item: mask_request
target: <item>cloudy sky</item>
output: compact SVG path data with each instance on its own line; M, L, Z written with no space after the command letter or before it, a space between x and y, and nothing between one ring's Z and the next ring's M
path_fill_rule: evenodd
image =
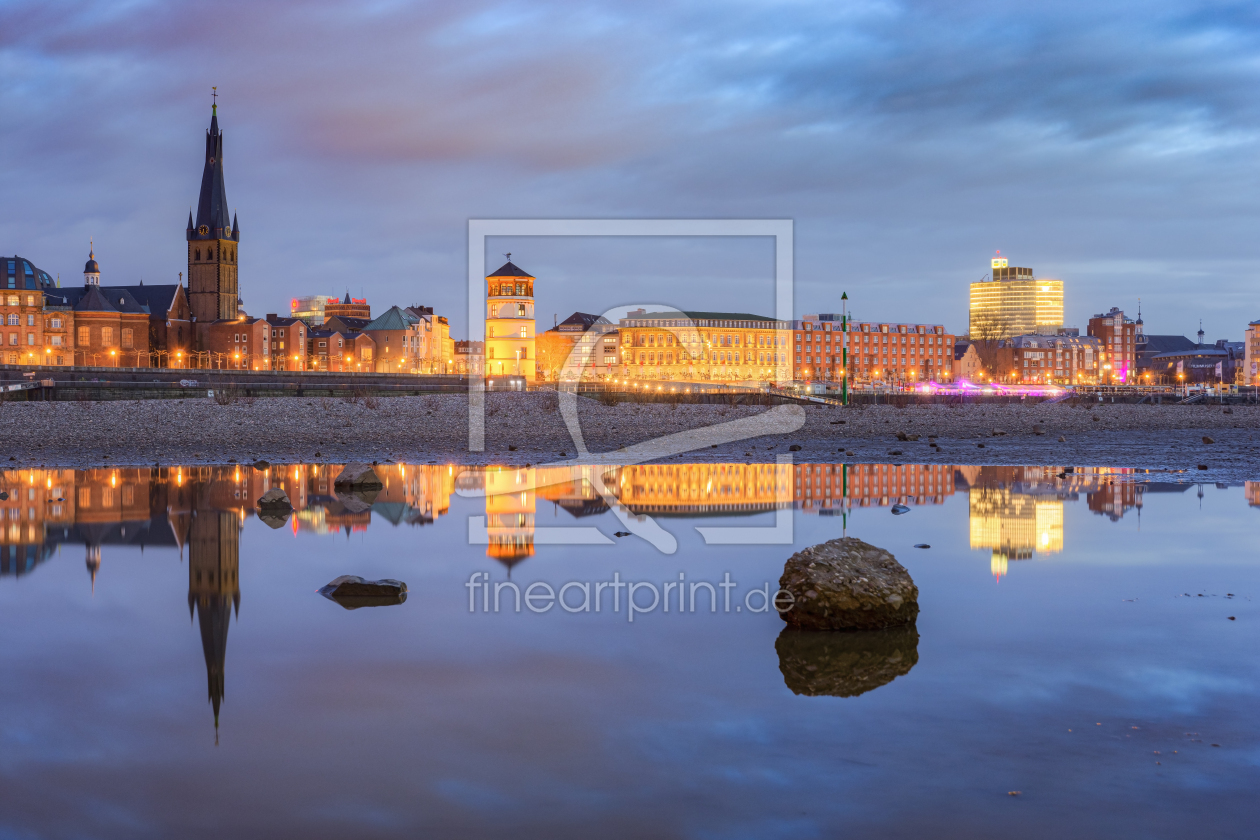
M846 289L860 318L935 322L965 329L967 284L984 276L993 251L1067 283L1067 321L1084 327L1090 313L1142 303L1148 332L1192 334L1201 317L1209 338L1240 339L1246 321L1260 318L1260 156L1260 6L1253 2L1027 0L761 2L372 2L146 2L142 0L0 0L0 248L78 284L91 235L107 282L171 282L186 268L183 229L197 194L212 85L219 86L229 202L240 212L241 287L250 314L285 311L292 295L365 294L378 312L392 303L426 303L451 316L454 334L467 335L465 289L468 218L786 217L795 220L796 314L835 311ZM770 312L773 253L768 240L512 240L491 241L486 262L498 266L503 251L538 277L539 319L647 301L687 308Z

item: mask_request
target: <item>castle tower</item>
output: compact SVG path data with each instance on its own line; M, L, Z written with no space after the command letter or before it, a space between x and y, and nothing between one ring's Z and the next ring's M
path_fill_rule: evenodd
M207 134L204 166L195 222L190 211L186 234L188 253L188 296L192 315L197 321L205 323L220 319L235 319L238 314L237 246L239 241L239 229L234 216L230 220L225 188L223 160L223 139L217 123L217 105L213 105L210 127Z
M487 278L488 288L485 345L485 372L487 376L502 375L523 375L528 383L535 380L535 362L534 278L512 263L508 253L509 261Z
M85 286L99 286L100 278L100 271L99 266L94 257L94 243L90 242L90 251L89 258L85 265L84 276Z
M188 541L189 553L189 586L188 599L190 615L196 610L207 671L209 699L213 710L217 738L219 710L224 695L226 646L229 624L233 608L239 609L240 598L238 577L239 555L239 521L236 512L207 509L197 509L192 519Z

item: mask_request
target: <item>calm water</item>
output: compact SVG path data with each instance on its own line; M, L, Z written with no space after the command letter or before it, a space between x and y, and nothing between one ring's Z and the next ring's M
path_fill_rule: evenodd
M337 498L329 486L337 466L4 472L0 618L0 837L385 837L418 835L544 837L1254 837L1260 769L1258 637L1260 489L1145 483L1150 476L1015 468L700 464L612 469L597 494L590 471L388 465L378 496ZM749 591L776 582L791 551L846 533L894 551L921 588L917 633L780 640L783 621ZM713 584L718 610L710 613L704 585L693 613L676 602L629 616L622 589L602 588L600 612L514 611L512 589L500 587L500 611L471 580L562 587L572 607L602 582ZM315 591L341 573L404 579L411 590L404 605L346 611ZM268 486L283 486L300 509L286 520L260 521L251 504ZM736 544L708 545L696 527L750 529L709 535ZM630 536L617 508L641 517ZM899 498L914 508L904 517L888 513ZM641 585L635 596L645 611L653 592ZM730 611L717 585L729 574Z

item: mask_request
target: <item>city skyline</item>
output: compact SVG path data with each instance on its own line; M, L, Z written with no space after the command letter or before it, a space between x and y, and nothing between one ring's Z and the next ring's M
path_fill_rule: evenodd
M523 10L488 2L452 10L331 4L317 17L282 4L250 12L248 28L221 21L188 27L189 7L125 8L90 4L77 16L52 15L43 4L15 2L0 13L6 31L23 33L5 47L22 79L0 94L30 128L1 138L8 200L0 211L9 250L74 285L92 235L106 284L173 283L184 262L175 240L185 221L212 86L218 86L233 206L243 215L251 247L240 265L244 305L253 316L280 310L295 295L351 293L382 305L422 302L452 314L455 335L469 335L460 294L468 217L783 217L796 219L796 315L829 310L844 289L861 317L941 321L958 333L966 322L966 292L995 250L1066 284L1066 321L1082 327L1092 312L1142 303L1150 332L1193 334L1201 316L1209 337L1238 339L1253 313L1249 286L1260 260L1246 221L1256 213L1251 51L1255 27L1223 7L1211 13L1180 3L1113 9L1060 3L1052 14L1000 3L944 10L913 4L873 7L794 6L788 14L743 7L709 30L696 30L693 11L649 12L609 3L573 14L562 4ZM495 242L544 283L539 312L597 311L656 300L696 309L731 293L754 299L769 276L769 244L504 242ZM335 39L345 48L334 74L310 45ZM1186 304L1184 291L1206 285L1214 291Z

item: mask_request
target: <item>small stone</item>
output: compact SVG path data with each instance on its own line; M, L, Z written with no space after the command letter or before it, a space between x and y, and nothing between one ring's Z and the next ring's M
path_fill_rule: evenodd
M385 579L370 581L358 576L344 575L335 579L319 590L319 594L337 603L347 610L369 607L396 605L405 602L407 595L407 587L405 583L394 579Z
M254 462L252 466L255 470L260 471L266 471L270 466L269 462L261 459Z
M1209 466L1201 464L1200 464L1196 466L1198 470L1207 470Z
M985 444L983 443L977 443L977 448L985 448Z
M513 451L511 452L517 451L517 447L514 445L510 445L507 447L509 451Z
M793 444L789 446L789 451L794 452L802 450L802 446L798 444Z
M1061 435L1058 439L1058 442L1066 442L1066 437Z
M930 544L916 544L913 546L917 549L929 549L931 548Z
M905 568L887 551L853 538L839 538L801 551L786 560L779 587L795 595L794 604L780 615L789 625L809 630L874 629L911 624L918 615L917 589ZM818 598L808 598L808 592L817 593Z
M903 454L901 450L893 450L888 453L891 456L899 456Z
M1203 436L1201 441L1205 444L1214 444L1215 440L1208 436Z
M910 512L912 510L907 506L899 503L892 506L891 511L892 515L902 515Z
M614 533L614 536L619 538L629 536L631 535L631 532L619 531Z
M1043 428L1038 424L1034 424L1032 431L1034 435L1041 436L1046 434Z

